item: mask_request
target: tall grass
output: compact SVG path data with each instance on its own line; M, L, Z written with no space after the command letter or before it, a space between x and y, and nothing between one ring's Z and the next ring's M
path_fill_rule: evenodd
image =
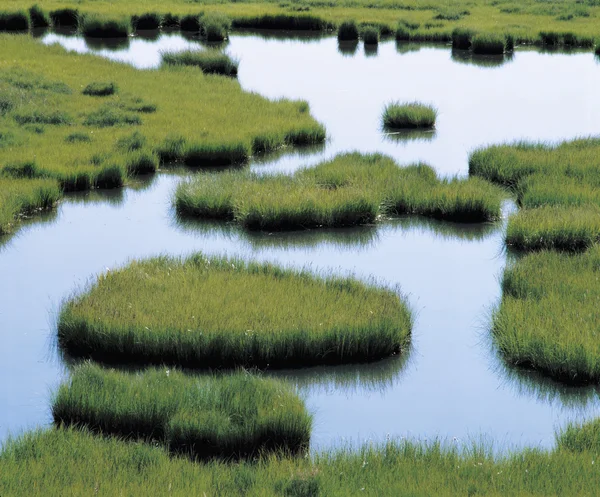
M251 366L280 368L367 361L382 358L407 347L412 325L410 311L395 291L364 284L349 278L319 277L266 264L246 263L236 259L210 258L198 254L186 260L160 258L134 263L124 269L102 275L87 292L63 304L58 325L58 340L62 349L71 355L97 358L109 362L168 363L197 368Z
M358 40L359 36L359 32L357 23L353 20L349 20L341 23L338 28L338 32L337 36L339 41L354 41Z
M92 431L158 442L173 452L182 453L198 459L214 457L235 458L255 456L268 450L295 453L300 453L308 448L311 428L311 418L302 402L287 384L273 379L261 378L242 372L220 376L215 375L189 376L177 371L161 369L148 369L139 373L130 373L107 370L88 363L77 367L68 381L60 387L53 400L52 413L56 425L85 426Z
M131 28L129 20L125 17L116 19L112 18L106 18L97 16L85 15L80 23L80 29L83 35L88 37L105 38L112 38L127 37L130 33Z
M417 102L390 102L384 109L382 119L384 127L397 129L406 128L414 129L415 128L434 128L437 115L437 111L434 107Z
M163 21L162 15L156 12L150 12L140 15L135 15L131 17L131 25L134 30L157 30L161 28Z
M203 50L188 50L181 52L162 52L162 59L163 64L174 66L180 65L198 67L206 74L216 74L233 77L237 76L239 61L232 59L227 55L216 49L205 49Z
M600 378L600 344L597 338L597 327L600 305L600 290L598 283L600 272L600 249L596 246L583 254L572 254L544 251L528 255L507 268L503 277L503 299L493 318L493 337L503 355L509 363L535 368L557 379L574 383L597 382Z
M365 45L376 45L379 43L379 39L380 33L378 28L370 26L368 26L362 29L362 37Z
M208 13L202 16L200 20L201 26L201 33L206 41L213 42L220 42L226 40L228 37L228 33L231 28L231 19L222 13L212 12L213 13Z
M476 33L473 29L459 28L455 28L452 32L451 39L452 37L452 48L457 49L467 49L471 48L471 40Z
M77 28L79 24L79 12L77 9L69 8L61 8L54 10L50 11L49 15L52 22L53 27L68 28Z
M411 214L461 222L478 222L498 219L502 192L488 183L477 179L467 180L439 180L430 166L418 165L400 168L389 158L378 154L366 155L355 153L340 155L330 161L297 172L291 177L286 175L260 176L244 172L234 172L224 175L204 175L179 186L175 195L175 206L181 215L205 218L233 219L248 229L272 230L299 229L369 224L382 216Z
M231 21L234 28L272 29L287 30L302 30L304 31L333 29L334 24L316 16L303 14L291 15L281 13L273 15L269 14L238 16Z
M503 35L499 35L487 33L479 33L474 35L471 42L473 53L478 54L483 54L498 55L503 54L506 50L506 40Z
M477 445L462 453L457 449L434 442L422 443L403 441L359 447L355 450L339 449L319 453L309 458L262 457L254 461L225 462L218 460L197 464L184 457L170 457L164 449L144 443L127 442L110 437L97 437L84 430L70 429L57 429L28 433L7 442L0 453L0 493L11 496L64 495L82 496L97 493L101 495L168 495L186 497L192 495L243 495L254 497L269 495L345 497L351 495L393 496L428 495L549 496L591 496L597 492L597 450L577 452L559 449L549 452L534 449L519 451L502 458L493 458L488 448Z
M29 8L29 15L31 23L31 27L36 28L48 28L51 24L51 20L47 12L42 9L38 4L36 4Z
M29 18L28 13L24 11L10 12L4 12L0 11L0 31L25 31L29 29Z

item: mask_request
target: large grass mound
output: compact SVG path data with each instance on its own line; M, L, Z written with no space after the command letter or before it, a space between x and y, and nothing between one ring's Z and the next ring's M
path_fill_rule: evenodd
M600 381L600 342L598 338L600 315L600 248L596 246L583 254L568 254L545 251L528 255L508 268L503 277L503 299L493 318L493 334L498 347L508 362L538 369L556 378L570 382Z
M93 364L85 364L76 368L69 381L61 386L54 398L52 412L55 423L82 426L104 433L159 442L173 452L182 452L195 458L220 457L248 457L267 450L297 453L308 448L312 420L302 402L285 383L276 380L259 378L243 372L221 376L204 375L196 377L164 369L150 369L140 373L130 373L107 370Z
M479 179L439 179L431 167L421 164L401 168L390 158L379 154L367 155L352 153L340 155L330 161L296 172L293 176L283 175L268 176L242 172L214 175L202 175L187 183L182 183L176 191L175 202L179 214L193 217L234 220L250 230L277 230L358 225L374 223L379 216L411 214L452 221L469 222L491 221L499 218L502 195L501 190L487 182Z
M392 442L382 446L369 445L354 451L337 450L305 458L263 457L256 460L227 463L216 459L203 464L197 464L184 457L171 457L162 447L136 442L127 442L110 437L98 437L77 429L57 429L30 433L7 442L0 453L0 494L4 496L61 495L79 496L98 495L156 495L183 496L197 495L313 497L318 496L344 497L357 495L378 496L432 496L483 495L495 497L506 496L588 496L597 494L597 450L574 451L561 448L550 452L527 450L502 458L494 459L485 448L478 447L461 455L456 448L445 449L434 443ZM584 432L581 445L586 445Z
M398 352L408 344L411 328L411 315L406 305L396 292L344 278L316 277L309 273L283 269L269 264L247 263L235 259L209 258L199 254L185 260L160 258L134 263L123 269L102 275L87 292L62 305L58 326L58 341L64 350L75 356L87 356L111 362L167 363L200 368L247 366L270 367L294 367L315 364L344 363L373 360Z

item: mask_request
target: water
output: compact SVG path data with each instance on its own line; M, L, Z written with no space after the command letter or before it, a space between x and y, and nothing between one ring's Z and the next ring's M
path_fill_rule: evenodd
M121 191L68 196L56 213L26 226L10 239L0 240L0 330L3 346L0 350L0 406L0 436L49 423L50 394L66 373L52 346L56 313L62 300L84 286L97 272L123 265L130 259L162 254L183 255L198 250L347 273L401 285L417 315L410 353L371 365L319 368L273 373L297 383L315 417L312 445L316 449L386 437L483 439L494 444L497 451L526 446L552 447L555 429L569 420L598 416L600 401L597 388L568 388L526 372L504 366L496 354L488 334L490 311L500 298L499 282L507 257L503 247L504 224L468 226L406 218L363 229L314 231L282 234L250 234L223 224L178 221L171 207L171 196L181 174L161 174ZM235 35L225 49L241 58L239 80L243 87L270 96L308 99L313 115L327 126L330 139L322 150L287 155L251 165L259 171L289 171L347 150L382 151L405 163L425 159L443 175L466 174L468 151L486 143L525 138L554 141L594 133L592 117L600 108L600 99L595 93L600 72L591 54L544 54L519 50L511 60L483 58L474 61L445 47L419 47L382 43L376 56L365 54L361 46L352 57L339 52L336 39L324 38L305 42ZM379 117L384 104L391 99L431 101L441 110L435 135L389 138L378 129ZM160 48L182 49L198 43L178 36L161 36L156 40L131 39L126 47L116 50L102 49L101 54L148 68L156 66ZM47 35L43 42L57 41L80 51L91 50L81 38Z

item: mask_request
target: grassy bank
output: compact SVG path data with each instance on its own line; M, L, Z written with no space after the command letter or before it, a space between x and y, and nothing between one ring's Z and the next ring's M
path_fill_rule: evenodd
M309 116L307 103L282 100L274 102L242 90L237 82L224 77L204 75L196 69L184 67L164 68L158 71L141 71L96 57L69 53L57 46L45 47L31 38L1 35L0 51L12 55L0 61L0 143L3 152L0 167L32 167L32 176L57 179L64 190L83 190L95 187L120 187L132 173L155 170L159 163L178 161L197 167L245 163L253 153L258 139L274 148L296 144L324 141L325 130ZM81 91L90 88L111 88L108 92ZM196 120L200 113L203 117L201 124Z
M596 450L575 451L559 449L549 453L535 450L528 450L495 460L485 449L475 448L465 454L459 454L456 449L444 449L435 443L424 445L407 442L393 442L383 446L365 447L354 452L341 450L317 455L310 458L293 458L264 457L252 462L226 463L215 461L205 464L196 464L185 458L171 457L161 448L141 443L124 442L114 438L94 437L87 432L73 429L59 429L29 433L7 443L0 453L0 494L15 496L50 495L171 495L178 496L201 495L230 495L299 497L364 495L427 496L485 495L490 496L587 496L596 494L598 473Z
M212 368L242 366L283 367L359 362L377 359L399 352L408 345L412 324L411 314L402 298L394 291L364 284L352 279L313 276L309 273L283 269L274 266L223 258L207 258L199 254L185 260L161 258L135 263L123 269L105 274L84 294L65 303L61 310L58 326L58 340L61 348L72 355L90 357L110 362L165 363L200 368Z
M255 456L266 450L299 453L308 448L311 428L311 419L302 402L285 383L258 377L243 372L222 376L203 375L196 377L164 369L151 369L138 373L130 373L107 370L88 363L77 367L68 382L60 387L53 400L52 413L56 425L84 426L95 432L158 442L172 452L181 453L200 459L215 457L234 458Z
M480 179L461 179L440 180L432 168L421 164L401 168L390 158L379 154L367 155L352 153L342 155L314 167L300 170L292 176L283 175L261 176L242 171L216 175L202 175L178 187L175 196L176 208L181 215L202 218L234 220L250 230L277 230L358 225L372 223L382 216L411 214L452 221L477 222L494 220L499 217L502 191Z
M507 268L503 277L503 299L493 318L493 336L500 351L509 363L537 369L555 378L569 382L596 382L600 380L600 344L597 337L597 330L600 317L600 289L597 284L600 273L600 249L596 246L582 254L572 254L544 251L528 255Z

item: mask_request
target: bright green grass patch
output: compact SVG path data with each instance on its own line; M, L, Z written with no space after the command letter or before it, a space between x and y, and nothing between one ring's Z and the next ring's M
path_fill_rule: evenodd
M382 116L383 126L387 128L399 129L406 128L412 129L431 128L435 127L435 122L437 115L437 111L434 107L417 102L393 102L386 105Z
M13 231L18 221L19 216L31 214L37 211L51 209L62 195L59 186L56 181L48 179L42 179L30 180L26 173L24 174L14 174L18 178L4 177L0 176L0 235Z
M134 263L123 269L105 274L84 294L65 303L61 311L58 326L58 342L69 355L91 357L110 362L166 363L198 368L246 366L271 367L295 367L313 364L348 363L379 359L400 351L408 344L412 323L410 312L398 292L361 283L353 279L315 276L266 264L246 263L235 259L207 258L200 254L185 260L160 258Z
M162 369L151 369L138 373L130 373L107 370L88 363L77 367L68 382L60 387L53 401L52 414L56 424L84 426L92 431L158 442L173 452L184 453L194 458L226 457L251 457L268 450L300 454L308 448L311 428L311 418L302 402L287 384L273 379L259 378L244 372L220 376L207 375L191 376L179 372Z
M379 43L379 39L380 33L379 29L371 26L368 26L362 29L362 37L365 45L376 45Z
M175 205L180 215L211 219L234 220L246 228L253 230L286 230L371 224L382 216L412 214L453 221L472 222L490 221L499 218L502 191L487 182L476 179L461 180L457 179L440 180L432 168L425 165L417 165L400 168L391 158L379 154L369 155L353 153L340 155L332 160L310 168L300 170L293 175L258 175L241 171L218 175L203 175L180 185L175 193Z
M591 421L583 423L571 423L561 430L557 435L557 444L560 449L577 453L591 452L596 454L600 453L600 419L596 419Z
M210 74L216 74L235 77L238 71L239 61L232 59L226 54L217 49L206 49L202 50L189 50L181 52L163 52L162 59L163 64L174 66L190 66L199 67L203 73Z
M600 342L598 338L598 324L600 320L600 249L596 246L584 254L570 254L545 251L528 255L507 268L503 278L503 299L493 318L493 336L501 352L509 363L535 368L553 377L570 382L597 382L600 378Z
M572 452L564 449L547 452L528 450L495 460L486 449L476 448L461 455L457 449L441 447L439 443L419 444L408 442L392 442L387 445L364 447L354 451L346 450L331 451L308 458L263 457L251 462L243 461L228 463L218 460L197 464L184 457L170 457L164 449L139 442L126 442L110 437L99 437L74 429L57 429L30 433L7 442L0 453L0 494L9 496L54 495L86 496L91 494L106 495L169 495L186 497L193 495L300 496L319 496L346 497L350 495L387 496L433 496L482 495L495 497L514 496L591 496L597 492L597 451Z
M225 166L245 163L254 152L254 144L259 138L273 149L289 145L322 142L325 138L325 129L311 118L307 103L282 100L274 102L254 94L244 92L236 81L225 78L205 75L196 69L185 67L170 67L155 71L142 71L93 56L68 53L58 46L46 47L30 38L4 35L0 37L0 52L13 54L0 62L0 134L12 137L10 146L2 146L0 169L8 164L36 162L41 175L57 179L66 191L101 186L120 186L126 181L130 170L128 151L119 146L120 141L136 130L146 139L145 151L159 157L163 163L176 161L199 167L220 165ZM95 95L104 94L103 98L93 98L81 92L92 82L105 82L109 86L90 89ZM69 136L87 135L90 140L74 146Z

